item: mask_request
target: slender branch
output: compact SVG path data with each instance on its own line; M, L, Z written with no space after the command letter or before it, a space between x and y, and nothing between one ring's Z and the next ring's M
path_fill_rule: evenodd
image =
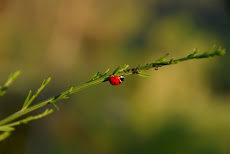
M68 90L64 92L48 99L39 103L28 108L23 110L19 110L19 111L0 121L0 126L1 126L10 122L17 119L18 118L26 114L38 109L51 103L60 100L59 97L63 95L69 94L69 90ZM105 79L104 78L102 79L96 80L82 85L74 88L71 94L75 93L86 88L102 83Z
M173 64L177 64L180 62L189 60L194 59L209 58L207 57L221 56L225 54L225 49L224 49L220 47L216 48L217 47L214 47L210 49L201 54L197 55L197 49L195 49L193 53L185 57L173 60L173 59L166 61L167 54L163 56L157 60L153 63L148 64L131 68L129 68L129 65L124 65L123 67L119 66L112 74L108 75L109 69L107 70L103 73L97 73L92 76L89 81L79 86L73 88L73 87L68 90L61 93L55 96L41 102L32 106L30 106L30 105L34 99L40 92L48 83L50 81L50 77L42 83L42 85L35 94L30 99L31 93L30 91L28 95L22 109L0 121L0 128L5 128L3 127L10 126L8 127L10 130L10 127L18 125L22 123L22 121L12 122L24 115L38 109L43 107L49 104L53 104L55 108L59 109L55 103L56 102L60 100L65 99L66 99L72 94L82 90L102 83L108 81L111 76L120 75L129 76L127 75L136 74L146 77L150 76L141 72L151 69L149 68L153 68L158 69L156 68L160 67ZM34 120L38 118L36 117L32 118L28 116L27 122L31 120ZM12 80L7 84L6 88L7 87L11 84L13 80ZM15 79L18 76L16 75ZM0 91L1 93L1 88ZM42 117L44 116L39 116ZM10 134L5 134L8 135Z
M8 79L4 85L2 86L0 86L0 96L1 96L5 95L6 92L9 87L13 82L20 74L20 71L16 71L15 73L11 74L8 78Z
M44 112L38 115L34 116L30 116L26 118L12 123L2 126L0 126L0 131L9 130L7 131L11 131L15 130L13 128L13 126L21 125L19 124L25 124L33 120L39 119L52 113L53 111L53 109L46 109Z
M7 132L2 132L4 133L0 134L0 141L2 141L9 137L11 134L9 131L5 131Z

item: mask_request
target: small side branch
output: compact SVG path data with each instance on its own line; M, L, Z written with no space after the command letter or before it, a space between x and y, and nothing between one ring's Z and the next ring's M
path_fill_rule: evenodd
M6 92L9 87L13 82L20 74L20 71L16 71L15 73L11 74L8 78L8 79L4 85L2 86L0 86L0 96L1 96L5 95Z

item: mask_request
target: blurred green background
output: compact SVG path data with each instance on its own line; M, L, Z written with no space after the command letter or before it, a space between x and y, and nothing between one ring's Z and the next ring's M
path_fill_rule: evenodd
M103 71L108 68L115 69L118 65L129 64L133 66L153 61L170 51L170 58L178 58L190 54L195 47L204 50L209 48L214 44L223 46L228 50L230 46L230 2L226 0L141 0L43 0L0 0L0 83L4 83L9 74L17 70L21 70L22 74L10 88L5 96L0 99L0 115L1 119L20 109L30 89L34 91L39 87L44 78L52 77L52 81L36 101L43 100L70 88L81 84L87 81L89 77L98 71ZM228 52L225 56L201 60L193 60L176 65L159 68L158 72L150 69L151 78L143 78L136 76L128 76L122 85L115 87L107 83L101 84L72 95L70 99L58 103L60 110L45 118L18 127L11 137L0 143L0 154L118 154L230 154L230 57ZM40 113L43 109L34 113Z

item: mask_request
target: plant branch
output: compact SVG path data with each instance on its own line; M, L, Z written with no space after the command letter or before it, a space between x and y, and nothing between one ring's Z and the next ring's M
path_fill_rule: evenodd
M4 85L2 86L0 86L0 96L1 96L5 95L6 92L9 87L13 82L20 74L20 71L16 71L15 73L11 74L8 78L8 79Z
M11 133L8 131L6 131L1 134L0 135L0 141L2 141L9 137Z
M224 55L226 51L223 48L219 47L218 48L214 47L210 49L201 54L197 54L197 49L195 49L193 53L185 57L173 60L173 59L167 61L166 58L168 54L165 55L160 58L154 62L145 65L139 66L133 68L129 68L129 65L119 66L112 74L108 75L109 69L107 70L103 73L99 73L99 72L95 74L85 83L79 86L70 88L70 89L59 94L55 96L41 102L31 106L30 105L35 98L41 91L49 82L51 78L49 78L43 82L41 86L33 96L31 98L31 90L29 93L27 97L21 110L11 115L0 121L0 128L4 128L8 128L8 131L6 129L5 132L12 131L12 127L20 124L23 123L23 119L16 122L12 122L24 115L38 109L50 104L54 105L55 108L59 109L55 102L60 101L58 100L66 99L72 94L82 90L102 83L108 81L111 76L120 75L129 76L127 75L137 74L143 77L148 77L149 75L148 74L144 74L143 72L150 69L151 68L155 68L156 70L159 66L160 67L173 64L177 64L180 62L189 60L193 59L210 58L208 57L220 56ZM53 112L51 110L47 110L45 114L41 116L41 115L26 118L26 121L24 118L24 122L28 122L28 121L37 119L49 114ZM19 74L19 72L16 72L13 76L13 78L11 75L8 81L3 87L8 87L12 82ZM3 88L0 88L0 89L0 94L8 88L1 89ZM4 133L0 135L0 136L5 135L10 135L8 134L4 134Z
M2 126L0 126L0 131L12 131L14 130L13 126L16 126L21 124L25 124L33 120L39 119L48 115L52 113L53 111L53 109L46 109L44 112L38 115L34 116L30 116L26 118L12 123Z

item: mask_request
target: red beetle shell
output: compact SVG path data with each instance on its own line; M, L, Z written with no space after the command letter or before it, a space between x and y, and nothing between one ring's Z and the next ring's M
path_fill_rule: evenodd
M112 76L112 78L111 76L109 80L112 85L120 85L124 80L124 76Z

